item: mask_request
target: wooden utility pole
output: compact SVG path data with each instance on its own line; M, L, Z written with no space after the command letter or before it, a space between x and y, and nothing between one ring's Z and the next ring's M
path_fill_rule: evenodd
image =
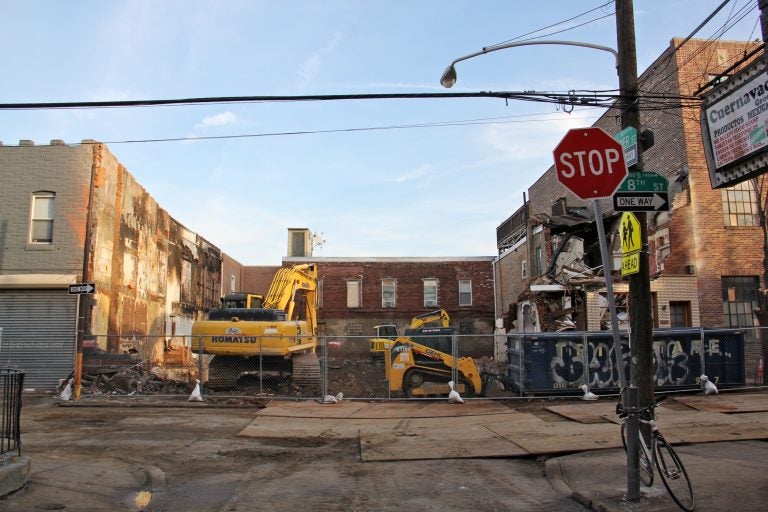
M634 212L641 226L641 251L639 261L639 272L630 276L630 318L632 355L635 362L633 379L639 393L639 405L648 405L653 398L652 361L652 342L653 328L652 324L647 222L645 212ZM617 39L619 58L619 75L621 118L622 128L634 127L638 132L637 163L629 172L638 172L643 170L641 125L638 105L637 72L633 6L632 0L616 0L616 13Z

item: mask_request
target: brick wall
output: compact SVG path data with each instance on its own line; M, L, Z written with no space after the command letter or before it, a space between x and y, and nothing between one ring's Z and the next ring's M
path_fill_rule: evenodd
M459 258L374 258L363 260L323 258L302 259L289 257L284 260L285 265L316 261L322 292L320 315L321 327L326 335L356 335L371 336L374 324L395 323L402 332L414 316L441 308L445 309L451 317L452 325L471 324L475 334L491 334L493 329L494 310L492 257ZM396 283L396 307L382 307L381 279L394 279ZM347 284L348 280L358 280L362 282L361 308L347 308ZM424 307L424 278L436 278L438 282L438 305L434 307ZM459 306L459 280L470 280L472 288L472 306Z

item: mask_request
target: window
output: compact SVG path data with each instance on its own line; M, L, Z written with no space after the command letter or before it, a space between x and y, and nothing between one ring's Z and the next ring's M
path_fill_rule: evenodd
M386 278L381 280L382 298L382 308L394 308L396 305L396 279Z
M471 280L459 280L459 306L472 306L472 285Z
M724 226L759 226L758 203L752 180L748 180L723 190L722 195L724 222Z
M236 277L233 273L230 277L230 292L234 292L237 291L236 286Z
M669 305L670 309L670 325L672 328L681 327L690 327L692 323L691 318L691 306L690 302L677 302L671 301Z
M30 243L35 244L52 244L55 202L55 193L43 191L33 193L32 199L32 210L30 230Z
M754 325L752 310L758 305L758 277L750 276L724 276L722 279L722 293L724 320L725 327L749 327Z
M521 270L521 275L524 279L528 277L527 274L527 261L525 260L522 261Z
M361 307L361 280L351 279L347 281L347 308L357 308Z
M423 279L424 293L424 307L436 307L438 304L438 280L433 278Z

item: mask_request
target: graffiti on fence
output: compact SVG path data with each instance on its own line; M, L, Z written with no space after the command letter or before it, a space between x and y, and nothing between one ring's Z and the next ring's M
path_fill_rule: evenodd
M617 370L615 354L613 343L601 341L587 343L587 358L584 357L584 341L562 340L554 344L555 354L550 361L550 370L553 389L577 388L581 384L586 382L590 387L605 388L619 385L619 374ZM629 363L629 354L622 350L622 366L627 367ZM585 380L585 368L588 368Z

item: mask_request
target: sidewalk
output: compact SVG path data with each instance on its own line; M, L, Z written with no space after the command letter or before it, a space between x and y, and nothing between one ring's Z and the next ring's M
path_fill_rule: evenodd
M684 464L692 483L697 511L754 511L765 510L768 502L768 441L738 441L674 446ZM549 459L546 463L546 473L549 480L556 489L598 512L629 511L640 512L680 511L657 476L652 487L641 487L641 497L639 501L629 503L625 498L627 491L627 479L626 456L621 448L580 453Z

